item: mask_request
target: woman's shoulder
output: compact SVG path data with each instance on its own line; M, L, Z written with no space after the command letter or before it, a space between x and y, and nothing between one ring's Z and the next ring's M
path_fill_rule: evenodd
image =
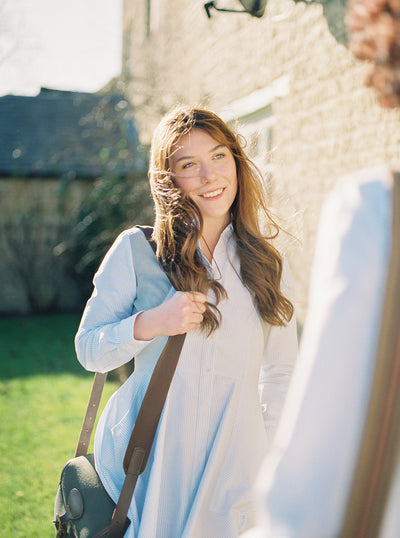
M378 166L360 169L345 175L340 178L327 197L322 208L321 213L319 229L334 236L340 239L352 228L352 233L371 233L375 229L380 229L386 226L390 219L390 207L393 185L393 171L387 166L378 164Z
M126 229L125 228L122 232L121 231L117 237L117 239L121 238L121 239L133 236L139 234L141 237L143 234L142 227L138 225L135 225L131 227Z
M377 193L391 191L393 183L393 171L387 165L383 164L370 167L362 168L349 173L341 177L333 188L330 194L331 198L340 197L345 200L353 198L357 193L359 197L369 197L373 198Z
M114 248L119 246L121 244L129 245L133 242L136 243L147 243L144 233L139 225L135 225L120 232L116 238L113 245Z
M105 256L103 262L104 263L110 262L111 260L119 262L124 261L131 261L133 251L137 252L147 248L147 241L143 232L137 225L124 230L119 233L110 247Z

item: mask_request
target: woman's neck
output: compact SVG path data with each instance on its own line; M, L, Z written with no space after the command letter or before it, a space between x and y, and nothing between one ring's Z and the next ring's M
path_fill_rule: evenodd
M219 240L222 233L226 227L230 223L227 223L222 226L216 227L208 226L203 226L203 230L200 239L200 244L202 252L206 257L210 263L212 263L213 255L216 246Z

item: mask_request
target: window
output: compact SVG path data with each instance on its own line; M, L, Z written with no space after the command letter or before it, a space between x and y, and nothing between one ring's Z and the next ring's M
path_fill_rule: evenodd
M160 8L159 4L160 0L146 0L146 33L147 37L150 37L152 33L158 31L160 21L159 16Z
M247 145L245 149L247 154L259 169L263 176L267 192L271 190L271 185L273 166L271 157L273 149L273 131L274 119L271 106L258 111L252 115L239 118L238 129L239 133L243 135L247 141Z
M273 148L273 128L275 120L273 115L272 104L275 98L284 96L289 93L289 82L288 77L284 76L275 81L269 86L256 91L243 98L232 103L221 111L221 117L235 128L238 132L244 136L247 142L246 151L248 155L254 162L261 172L265 181L265 186L267 193L271 193L272 186L273 162L272 158Z

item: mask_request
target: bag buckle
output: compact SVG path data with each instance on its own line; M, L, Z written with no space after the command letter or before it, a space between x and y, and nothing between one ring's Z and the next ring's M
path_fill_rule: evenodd
M57 532L57 538L64 536L68 531L68 526L71 520L79 519L83 515L84 505L82 497L78 489L74 488L69 493L65 512L62 514L56 514L56 520L52 522L55 524Z
M67 535L68 529L68 525L69 521L62 521L60 514L56 514L56 519L52 522L55 524L56 532L57 530L56 538L61 538Z

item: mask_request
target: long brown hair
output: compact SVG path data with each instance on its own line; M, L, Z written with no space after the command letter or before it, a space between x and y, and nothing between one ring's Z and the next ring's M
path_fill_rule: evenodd
M238 188L236 197L231 207L231 220L236 240L242 281L252 295L262 319L272 325L283 326L293 316L293 304L281 294L282 257L269 241L278 235L279 227L271 217L266 204L261 175L242 149L241 140L214 112L202 108L179 106L167 113L155 130L152 141L149 175L151 189L155 204L154 238L157 244L157 254L165 270L170 276L177 290L184 291L213 291L215 303L207 302L202 326L209 334L219 326L220 314L217 306L222 297L226 297L226 292L220 283L210 277L197 248L202 229L202 216L196 204L180 189L175 186L170 161L174 145L194 128L205 130L217 142L229 148L235 160L237 173ZM260 228L260 218L263 214L269 231L266 237Z
M388 108L400 107L400 0L350 0L347 7L346 21L350 36L349 47L355 57L361 60L369 60L371 64L366 75L366 85L376 89L379 105Z

